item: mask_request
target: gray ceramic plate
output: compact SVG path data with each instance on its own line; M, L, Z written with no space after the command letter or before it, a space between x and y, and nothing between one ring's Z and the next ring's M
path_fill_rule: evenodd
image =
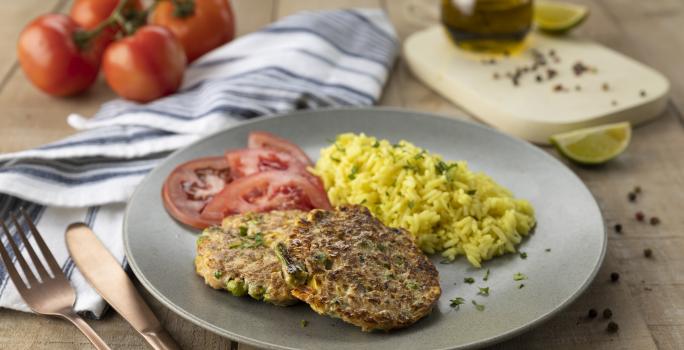
M174 312L204 328L237 341L268 348L337 349L347 348L392 349L461 349L491 344L525 331L551 317L574 300L591 283L602 261L606 245L606 237L600 211L590 192L572 172L559 162L534 146L480 125L417 112L386 109L348 109L296 113L246 123L220 132L175 153L149 174L138 188L128 206L124 228L125 251L133 271L148 290ZM530 200L537 212L538 225L535 233L523 242L521 249L529 254L525 261L517 255L504 256L485 264L492 272L487 282L481 282L484 271L473 268L462 258L451 264L440 264L439 256L433 259L439 271L443 294L432 314L407 329L389 333L365 333L338 320L317 315L305 305L282 308L244 298L237 298L205 286L202 279L195 275L193 264L197 232L177 224L165 211L160 200L160 189L165 178L176 165L194 158L222 154L225 149L245 147L248 133L253 130L268 130L297 143L315 160L320 149L329 144L328 140L343 132L361 132L394 141L405 139L451 160L467 160L473 170L485 172L520 197ZM449 306L449 299L460 296L468 301L456 311ZM521 290L512 278L517 271L529 276ZM477 286L490 286L490 297L477 296ZM477 311L470 302L472 298L485 305L487 310ZM462 283L465 276L475 277L477 281L473 286ZM301 326L301 320L310 321L307 328Z

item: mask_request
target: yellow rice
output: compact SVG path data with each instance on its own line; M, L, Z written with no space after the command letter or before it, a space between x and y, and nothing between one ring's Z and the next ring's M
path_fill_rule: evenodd
M404 140L393 146L390 142L361 134L346 133L338 136L332 145L322 150L314 171L323 179L329 197L333 205L348 204L360 204L369 208L373 214L387 225L407 229L415 238L420 248L428 254L441 253L447 260L452 260L463 254L473 266L480 267L482 262L503 254L516 252L516 247L535 225L534 210L528 201L514 198L509 190L499 185L484 173L471 173L465 161L445 162L438 154L431 154Z

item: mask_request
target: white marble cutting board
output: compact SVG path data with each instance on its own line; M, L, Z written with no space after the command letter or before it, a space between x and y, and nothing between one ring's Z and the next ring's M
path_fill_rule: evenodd
M666 108L669 82L661 73L615 51L594 42L570 37L551 37L536 32L529 35L524 49L506 56L502 55L476 54L458 49L451 41L440 25L410 35L403 45L404 55L414 74L426 84L453 102L459 105L481 120L501 130L536 143L546 144L550 135L583 127L629 120L633 125L655 118ZM506 73L515 71L517 67L531 67L533 60L532 48L542 53L547 61L545 65L521 75L517 87ZM574 72L573 67L578 62L595 69L578 75ZM548 68L556 72L556 76L548 80ZM542 82L537 82L537 75L542 76ZM559 84L563 91L557 91ZM553 49L555 56L549 55Z

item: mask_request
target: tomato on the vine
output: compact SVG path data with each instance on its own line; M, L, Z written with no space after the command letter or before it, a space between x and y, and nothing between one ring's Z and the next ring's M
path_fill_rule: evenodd
M148 19L151 24L160 25L168 28L178 37L184 48L189 63L211 50L233 39L235 32L234 16L228 0L178 0L174 1L159 1Z
M92 85L97 76L103 47L95 42L77 42L76 33L83 30L71 17L60 14L48 14L39 17L33 21L24 29L20 35L17 48L19 61L22 69L33 84L48 94L59 96L67 96L76 94L85 90Z
M70 10L69 16L77 23L84 28L88 30L94 29L101 23L109 18L109 17L117 7L121 1L125 1L127 0L75 0ZM128 0L127 3L123 9L123 17L127 17L126 12L135 11L140 11L144 8L139 0Z
M186 64L186 59L183 48L178 40L168 29L160 26L149 25L141 28L132 35L117 41L108 46L103 56L103 68L106 80L110 87L121 97L140 102L147 102L175 92L181 84Z

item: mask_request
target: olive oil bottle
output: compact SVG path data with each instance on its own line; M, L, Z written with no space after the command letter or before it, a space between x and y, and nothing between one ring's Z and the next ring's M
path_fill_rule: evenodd
M461 48L474 51L499 52L511 52L520 47L531 27L533 12L533 0L442 0L441 19L453 41Z

